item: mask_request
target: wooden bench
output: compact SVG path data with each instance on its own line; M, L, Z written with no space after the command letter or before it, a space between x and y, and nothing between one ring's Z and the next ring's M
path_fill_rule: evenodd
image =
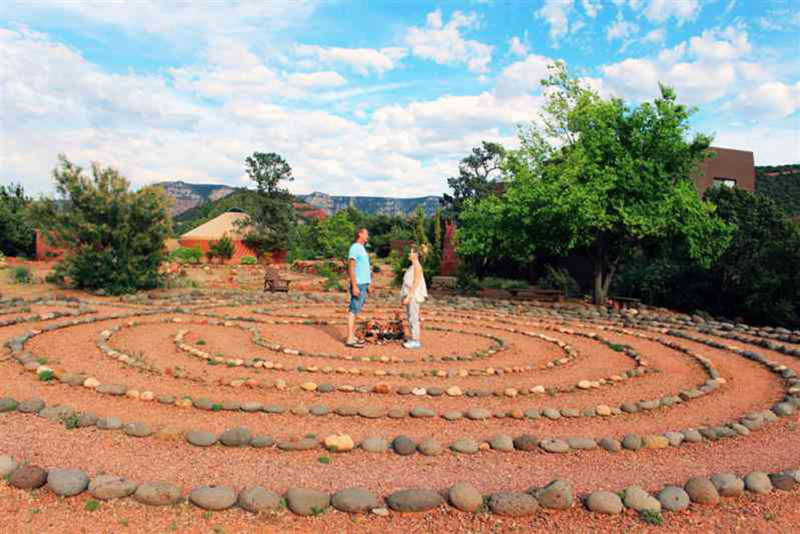
M641 301L640 299L623 297L615 297L611 296L613 297L609 297L610 300L619 304L621 308L625 309L628 308L638 309L640 307Z
M514 297L521 300L540 300L556 302L564 302L566 299L566 295L563 290L553 289L545 289L531 288L529 289L513 289L509 290Z
M289 292L289 280L281 278L279 270L273 267L269 266L266 269L264 284L264 291L277 292Z

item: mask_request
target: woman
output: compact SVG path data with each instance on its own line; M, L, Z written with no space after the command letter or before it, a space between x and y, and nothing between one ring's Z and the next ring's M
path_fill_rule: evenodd
M420 305L428 295L422 266L420 260L427 252L426 245L418 246L414 245L409 252L409 257L411 264L404 274L401 294L403 305L406 306L407 316L410 332L410 339L405 342L403 346L408 349L421 349L420 336Z

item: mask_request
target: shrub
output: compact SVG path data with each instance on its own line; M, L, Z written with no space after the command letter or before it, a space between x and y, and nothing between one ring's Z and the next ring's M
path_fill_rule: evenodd
M483 281L481 285L486 288L493 289L509 290L512 289L524 289L529 287L529 284L524 280L518 280L496 277L486 277Z
M30 215L31 199L26 196L22 184L11 185L0 185L0 251L11 256L17 256L32 257L35 253L35 234Z
M566 269L562 267L554 267L547 264L545 274L537 280L537 285L543 289L555 289L562 290L567 296L572 297L576 296L580 294L580 287L576 280L572 277Z
M239 262L243 265L255 265L258 263L256 258L252 256L245 256L241 258L241 262Z
M196 264L201 262L203 254L199 246L193 247L182 247L175 250L170 254L170 260L179 262L180 263L185 263Z
M31 283L32 279L32 275L30 269L26 266L17 266L12 269L11 274L12 278L15 283L22 284L27 284Z
M229 236L224 235L217 241L215 241L210 244L209 250L206 254L210 262L215 258L218 258L222 260L228 260L232 258L234 253L234 246L232 241Z
M323 288L327 291L333 291L331 290L339 291L343 290L341 276L338 271L336 264L332 262L326 262L321 264L317 265L316 270L318 275L324 277Z
M480 283L477 276L467 264L467 262L463 262L458 266L456 285L458 290L463 293L473 293L480 289Z
M158 270L165 256L164 243L170 232L167 198L162 188L146 187L134 192L130 190L130 183L114 169L92 164L92 177L85 176L82 168L74 165L61 154L59 167L54 170L53 174L60 199L44 198L32 207L37 222L44 231L53 238L54 244L68 247L63 261L56 266L53 280L69 280L80 289L101 290L111 294L119 294L158 287L163 278Z

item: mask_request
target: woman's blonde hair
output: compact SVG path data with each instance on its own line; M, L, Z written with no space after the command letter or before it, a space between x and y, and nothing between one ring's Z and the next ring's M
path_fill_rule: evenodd
M429 251L429 246L426 244L418 245L414 244L409 251L415 253L422 259L427 255Z

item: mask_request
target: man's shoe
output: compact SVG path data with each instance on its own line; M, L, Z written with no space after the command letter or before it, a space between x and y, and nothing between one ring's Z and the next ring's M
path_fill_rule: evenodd
M419 349L421 348L421 344L419 341L409 340L403 344L404 348L409 349Z

